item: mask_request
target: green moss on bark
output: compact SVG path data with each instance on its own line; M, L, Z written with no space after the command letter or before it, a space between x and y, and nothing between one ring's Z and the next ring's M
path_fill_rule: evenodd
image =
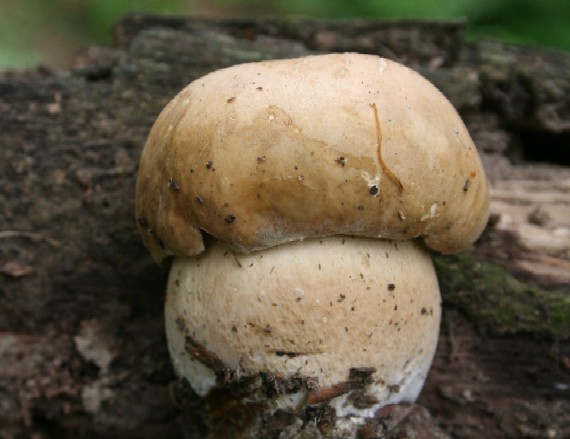
M470 320L482 330L490 333L502 335L520 333L527 333L542 336L548 336L561 340L570 338L570 292L567 288L547 289L515 278L508 270L469 254L464 253L452 256L434 256L434 261L440 284L444 305L456 307L464 311Z

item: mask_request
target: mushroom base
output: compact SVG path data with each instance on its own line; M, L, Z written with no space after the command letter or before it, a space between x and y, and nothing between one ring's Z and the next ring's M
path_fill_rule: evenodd
M175 371L193 397L203 430L195 437L272 437L289 431L290 438L313 429L322 437L353 437L388 404L415 401L422 387L435 352L439 330L441 301L436 276L428 254L419 243L345 237L332 237L291 243L247 255L237 255L223 243L215 242L200 256L175 259L171 268L166 303L166 332Z

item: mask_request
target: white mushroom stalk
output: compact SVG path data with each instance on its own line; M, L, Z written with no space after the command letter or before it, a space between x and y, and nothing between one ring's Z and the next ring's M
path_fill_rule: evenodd
M245 438L306 434L310 437L353 437L388 404L415 401L422 387L435 351L440 317L440 298L436 277L426 248L449 254L470 246L486 226L489 204L487 181L476 148L457 112L442 94L424 78L402 65L371 55L337 54L239 65L214 72L191 83L168 104L154 124L142 154L137 184L136 217L143 240L158 263L173 257L166 302L166 326L170 352L177 376L189 385L198 410L201 436Z
M304 416L306 405L330 405L334 410L335 438L358 431L352 424L361 425L381 407L390 403L415 401L426 377L436 348L440 317L440 297L436 276L429 256L419 243L344 237L330 237L286 244L239 257L223 243L214 243L201 255L188 258L175 258L171 269L166 306L167 337L175 369L179 376L186 377L199 396L207 399L209 393L233 380L250 380L249 392L240 396L243 405L264 402L265 418L270 419L277 409L290 413L292 418ZM282 381L281 390L268 389L268 383ZM237 405L228 398L227 404L235 410Z

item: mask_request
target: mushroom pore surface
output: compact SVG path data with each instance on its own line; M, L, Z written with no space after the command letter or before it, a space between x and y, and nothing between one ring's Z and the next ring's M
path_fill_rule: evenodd
M350 237L330 237L290 243L245 255L237 255L225 244L215 241L200 256L175 258L170 273L166 304L166 320L169 349L177 375L186 378L202 398L217 387L227 385L227 376L236 378L270 376L283 380L298 378L312 383L312 388L336 389L352 380L351 370L369 370L370 380L360 391L369 395L370 407L353 407L348 388L334 399L338 416L348 413L372 416L375 408L389 403L416 400L429 369L437 343L440 317L440 294L432 263L421 242L402 242ZM286 395L285 399L274 398L274 408L298 404L298 399ZM296 391L308 395L309 387Z
M246 253L297 240L342 234L403 240L421 237L429 247L447 254L466 248L479 236L487 221L489 198L485 175L476 149L461 119L451 104L431 83L409 68L377 56L356 54L331 54L295 59L242 64L214 72L192 82L167 105L153 126L142 154L137 183L136 214L140 232L154 259L159 262L171 255L188 256L200 253L204 248L201 230L227 243L237 252Z

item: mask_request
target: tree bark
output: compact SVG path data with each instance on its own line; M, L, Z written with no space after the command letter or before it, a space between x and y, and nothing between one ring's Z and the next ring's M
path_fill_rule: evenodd
M146 135L159 111L178 90L204 73L236 63L336 51L353 51L378 54L409 65L434 81L457 107L481 151L492 185L492 218L483 236L471 250L455 257L435 256L443 295L444 316L438 353L419 403L429 410L431 417L418 406L396 409L360 431L361 437L431 437L478 438L501 437L570 437L570 124L570 55L486 41L464 41L462 23L408 21L276 19L219 20L129 15L115 26L116 47L90 49L69 72L57 73L41 69L0 73L0 390L0 438L39 437L181 437L188 428L188 403L180 410L180 390L170 366L163 328L163 303L166 271L152 263L136 232L133 203L137 164ZM287 426L277 424L270 433L277 438Z

